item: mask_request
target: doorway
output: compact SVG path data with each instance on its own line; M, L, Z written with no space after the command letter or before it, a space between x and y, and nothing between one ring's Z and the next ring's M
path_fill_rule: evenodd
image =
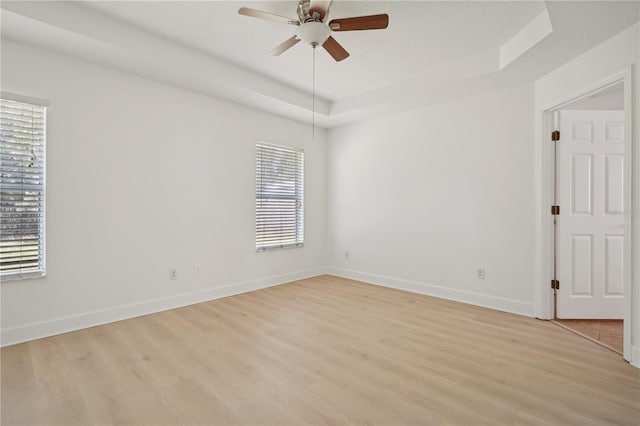
M601 88L552 110L555 131L554 154L554 265L554 320L557 324L621 354L623 353L623 332L625 311L624 256L625 239L624 198L625 132L624 83L620 81Z

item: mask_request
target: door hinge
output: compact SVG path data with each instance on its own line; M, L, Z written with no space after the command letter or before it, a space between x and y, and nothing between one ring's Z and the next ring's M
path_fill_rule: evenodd
M554 141L559 141L560 139L560 131L556 130L552 132L551 136L551 140Z
M554 279L552 280L551 281L551 288L555 290L559 290L559 280Z
M559 215L560 213L560 209L559 205L555 205L551 206L551 214L554 215Z

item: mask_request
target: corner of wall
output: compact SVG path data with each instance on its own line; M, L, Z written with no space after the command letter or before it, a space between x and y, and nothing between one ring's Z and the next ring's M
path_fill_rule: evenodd
M534 304L513 299L457 289L410 280L399 278L363 272L337 267L330 267L326 270L328 274L344 278L352 279L372 284L411 292L420 294L488 308L510 313L531 317L534 317Z

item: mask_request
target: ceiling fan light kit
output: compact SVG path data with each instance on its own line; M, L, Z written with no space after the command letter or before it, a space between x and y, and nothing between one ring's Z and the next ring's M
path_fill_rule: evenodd
M297 29L296 34L301 40L315 48L316 47L323 44L329 37L331 33L331 29L324 23L317 21L312 21L301 24Z

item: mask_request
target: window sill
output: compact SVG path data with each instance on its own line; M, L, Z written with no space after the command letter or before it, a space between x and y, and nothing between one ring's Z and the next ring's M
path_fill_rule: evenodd
M304 246L304 243L294 243L292 244L286 244L278 245L266 246L258 247L256 248L256 252L260 252L278 250L284 249L301 248Z
M0 282L17 281L44 278L46 275L44 271L34 271L32 272L14 273L10 273L0 276Z

